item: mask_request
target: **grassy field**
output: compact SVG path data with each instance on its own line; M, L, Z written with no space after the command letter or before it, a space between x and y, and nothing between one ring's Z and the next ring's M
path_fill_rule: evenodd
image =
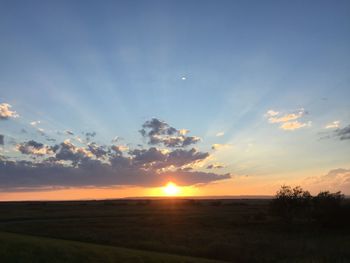
M34 261L12 261L16 262L40 262L47 257L57 258L56 262L79 262L83 257L85 262L137 262L194 262L198 259L169 256L170 254L235 262L350 262L350 225L339 228L324 227L316 224L286 224L271 216L268 211L269 200L199 200L163 199L161 200L130 200L71 202L26 202L0 203L0 231L31 235L37 237L17 236L2 233L0 236L1 246L0 258L11 259L11 255L16 255L23 251ZM80 241L84 243L70 243L66 240ZM40 237L55 238L49 240L38 238ZM201 259L197 262L206 262Z
M69 263L78 262L116 262L145 263L150 262L163 263L167 262L172 263L182 262L187 263L194 263L198 262L209 263L219 263L219 261L173 255L161 253L144 251L110 246L99 245L81 242L31 236L9 233L0 232L0 256L1 262L31 262L36 263L43 262L65 262Z

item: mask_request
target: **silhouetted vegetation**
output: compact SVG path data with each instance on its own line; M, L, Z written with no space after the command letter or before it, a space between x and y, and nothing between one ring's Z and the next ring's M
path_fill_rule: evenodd
M308 191L304 190L299 186L293 188L283 185L276 194L274 199L271 201L270 210L272 214L277 216L289 223L298 222L318 223L331 226L338 226L343 224L348 220L350 220L349 215L349 205L344 203L345 197L341 192L330 193L329 191L324 191L313 197Z

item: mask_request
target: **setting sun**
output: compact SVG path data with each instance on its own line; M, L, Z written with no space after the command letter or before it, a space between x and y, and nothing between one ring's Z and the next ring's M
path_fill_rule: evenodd
M164 193L168 196L175 196L179 194L180 190L180 189L176 184L172 182L168 182L166 186L163 189Z

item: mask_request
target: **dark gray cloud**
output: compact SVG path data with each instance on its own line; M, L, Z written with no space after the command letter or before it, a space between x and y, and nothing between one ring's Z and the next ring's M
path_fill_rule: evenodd
M98 145L94 142L93 142L89 144L88 145L88 150L98 158L100 158L106 156L108 153L108 148L106 146L102 146Z
M89 141L96 136L96 132L88 132L84 133L86 141Z
M68 135L72 135L71 136L75 134L71 131L69 130L67 130L64 132Z
M147 139L149 145L163 145L167 147L185 147L196 143L200 141L200 138L195 136L187 136L188 130L179 130L171 126L165 122L155 118L153 118L150 120L145 122L142 126L140 132L143 137Z
M224 168L224 166L220 164L211 164L207 166L207 169L217 169Z
M1 135L0 133L0 145L4 145L4 135Z
M51 148L41 143L32 140L28 141L23 143L17 144L17 149L23 154L41 156L52 153L51 152Z
M75 146L75 145L68 141L65 141L61 143L61 144L53 146L52 149L54 151L56 160L61 161L71 161L72 165L75 167L87 160L89 159L89 153L91 153L84 148L83 148Z
M17 144L17 148L22 154L31 156L33 161L19 160L12 160L6 157L0 158L0 190L9 191L22 189L33 190L44 188L89 187L106 187L122 185L149 186L158 186L171 180L181 185L201 184L224 179L230 178L230 174L220 174L195 171L196 164L203 161L209 157L209 153L199 151L194 148L188 149L184 146L192 144L195 137L186 136L189 130L178 130L159 120L153 119L143 124L141 132L143 136L152 140L160 140L158 144L169 148L165 149L158 148L154 145L148 148L139 147L130 149L124 145L100 145L95 142L91 142L81 147L74 144L69 140L53 145L48 145L32 140ZM181 142L172 142L180 137ZM95 137L94 132L88 137Z
M213 173L196 172L182 171L158 173L157 171L141 169L131 165L127 158L119 156L120 160L113 159L112 165L105 164L95 160L90 160L81 164L79 167L72 167L52 162L35 163L22 161L8 161L0 160L0 191L11 191L23 189L30 190L36 190L41 188L56 187L62 188L71 187L109 187L121 185L146 186L156 186L163 185L169 181L174 181L181 185L190 185L208 183L219 180L227 179L231 178L229 174L220 175Z
M350 125L346 126L347 127L337 129L334 131L335 135L336 136L341 140L349 140L350 138Z

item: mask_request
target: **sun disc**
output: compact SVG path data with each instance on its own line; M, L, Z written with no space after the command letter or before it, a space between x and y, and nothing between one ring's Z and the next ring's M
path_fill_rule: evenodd
M177 195L180 191L179 187L174 183L172 182L168 182L166 186L164 188L164 190L163 188L165 194L169 196L173 196Z

